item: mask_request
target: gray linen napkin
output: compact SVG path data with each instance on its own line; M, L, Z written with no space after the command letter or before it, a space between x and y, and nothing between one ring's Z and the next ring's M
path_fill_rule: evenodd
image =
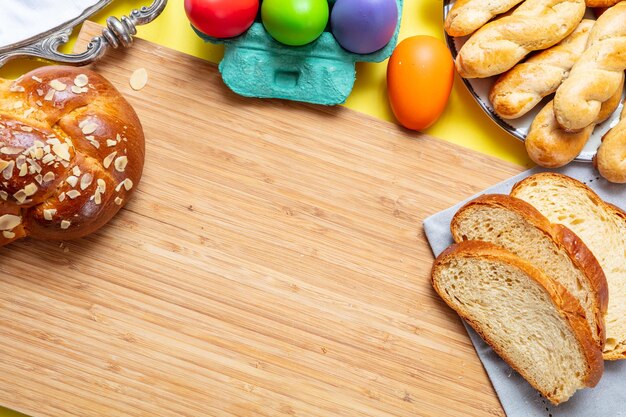
M466 324L469 335L488 374L504 409L508 417L626 417L626 361L605 362L605 374L596 388L580 391L569 401L556 407L546 400L492 351L490 347ZM598 176L596 171L588 163L575 163L554 172L559 172L582 181L592 188L599 196L621 208L626 210L626 186L611 184ZM457 210L474 196L458 205L427 218L424 222L424 230L435 257L454 242L449 230L450 221ZM485 190L482 194L491 193L508 194L515 183L535 173L548 170L535 168Z

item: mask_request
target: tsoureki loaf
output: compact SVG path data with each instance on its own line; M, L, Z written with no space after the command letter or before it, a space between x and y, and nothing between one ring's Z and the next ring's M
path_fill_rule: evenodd
M0 80L0 246L27 236L47 240L66 240L82 237L95 231L108 222L126 203L141 178L144 161L144 135L137 115L128 103L110 83L95 72L82 68L51 66L37 69L15 80Z

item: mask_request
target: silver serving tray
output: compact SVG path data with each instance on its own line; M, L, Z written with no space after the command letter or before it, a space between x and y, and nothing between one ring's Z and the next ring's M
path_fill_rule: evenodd
M505 131L524 142L532 122L537 114L553 96L548 96L531 111L519 119L507 120L500 118L495 112L488 98L490 89L498 76L480 79L463 79L466 86L476 101L486 114ZM593 133L582 152L576 159L578 161L591 162L596 153L598 148L605 133L618 123L621 110L624 104L622 99L622 103L609 119L601 124L597 125ZM469 37L450 37L444 30L444 35L448 46L455 60L459 50ZM443 4L444 20L456 0L444 0ZM592 13L588 17L593 18Z
M100 35L93 38L85 51L77 54L65 54L58 51L59 46L67 42L74 27L82 23L89 17L111 3L114 0L95 0L86 4L86 8L79 9L79 15L60 22L54 20L55 16L37 16L36 0L31 0L32 4L33 22L40 25L42 31L34 35L0 46L0 66L13 59L28 57L58 63L73 65L86 65L101 58L109 47L116 48L120 46L129 47L133 41L133 36L137 33L136 26L146 24L158 17L167 4L167 0L154 0L150 6L146 6L131 11L128 16L124 16L119 19L115 17L108 17L107 26ZM59 8L67 6L67 2L63 0L55 0ZM3 3L2 8L11 6ZM51 0L47 0L49 6Z

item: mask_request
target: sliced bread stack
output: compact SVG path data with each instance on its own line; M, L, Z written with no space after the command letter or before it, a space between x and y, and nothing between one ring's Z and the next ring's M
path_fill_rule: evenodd
M606 318L606 343L604 349L604 359L609 360L626 359L626 213L619 208L605 202L594 192L584 184L567 176L553 173L542 173L527 178L513 188L511 195L530 203L552 222L563 224L577 234L596 257L605 273L608 286L609 297L608 312Z
M458 211L451 223L451 231L456 243L438 257L432 271L433 286L446 303L460 314L510 366L515 369L534 387L555 404L567 401L578 389L596 386L603 372L603 349L613 352L619 347L624 351L626 337L612 341L610 330L605 330L605 317L613 304L609 304L609 287L602 266L624 272L626 216L600 200L591 200L587 192L578 200L566 192L567 198L557 198L564 193L548 189L553 175L539 174L517 185L513 193L521 198L505 195L486 195L473 200ZM585 234L576 235L559 217L571 217L572 223L589 225L607 218L622 227L618 233L612 255L621 250L620 261L605 264L587 247ZM579 190L580 185L564 176L567 189ZM621 297L626 297L626 288L622 288ZM558 215L553 215L557 206L561 208ZM594 211L590 207L602 207Z

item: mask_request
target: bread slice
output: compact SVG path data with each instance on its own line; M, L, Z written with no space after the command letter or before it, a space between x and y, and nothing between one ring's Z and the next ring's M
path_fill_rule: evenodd
M603 269L608 283L609 295L608 312L605 320L607 340L604 349L604 357L608 360L626 359L626 213L616 207L605 202L583 183L566 176L554 173L540 173L527 178L516 185L511 194L530 203L552 222L565 225L578 235L595 256Z
M593 340L583 311L576 299L561 285L549 278L526 261L506 250L490 243L478 241L466 241L450 247L436 259L432 272L432 285L444 301L472 326L493 349L500 356L535 388L553 403L558 404L570 398L578 389L595 386L603 373L602 353Z
M562 285L578 300L584 311L592 334L601 350L604 346L605 340L604 323L608 302L608 287L603 271L595 257L576 235L563 225L553 224L530 204L509 195L483 195L467 204L458 211L451 222L451 231L455 241L476 240L491 242L508 250L526 260L549 277Z

